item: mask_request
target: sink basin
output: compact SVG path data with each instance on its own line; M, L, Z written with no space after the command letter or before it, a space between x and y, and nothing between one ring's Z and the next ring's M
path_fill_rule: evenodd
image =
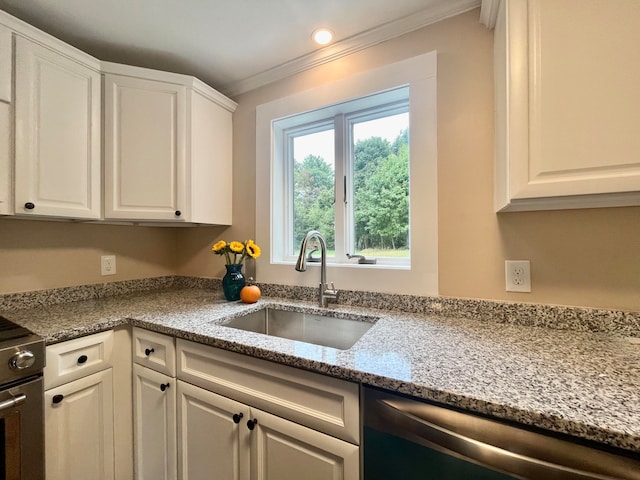
M230 320L225 326L242 330L324 346L345 350L350 348L375 324L375 319L370 317L338 318L334 316L313 314L295 311L288 311L271 308L264 309Z

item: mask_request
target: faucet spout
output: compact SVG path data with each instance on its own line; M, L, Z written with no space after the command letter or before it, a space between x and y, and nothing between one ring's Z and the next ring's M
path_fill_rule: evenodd
M312 230L307 233L302 241L300 249L300 253L296 263L295 269L300 272L306 271L306 259L305 255L307 248L308 243L311 238L315 237L319 240L321 247L321 252L322 258L326 260L326 243L321 233L315 230Z
M320 232L316 230L312 230L307 233L302 241L298 258L295 267L296 271L303 272L306 270L306 251L309 240L314 237L317 238L320 244L321 256L321 266L319 292L319 305L322 307L327 307L330 300L337 301L338 292L332 284L331 290L327 285L326 278L326 243L324 238Z

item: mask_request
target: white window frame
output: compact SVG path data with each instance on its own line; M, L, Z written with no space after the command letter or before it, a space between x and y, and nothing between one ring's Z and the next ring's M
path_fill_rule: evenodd
M357 123L402 113L408 113L410 102L408 85L405 85L394 89L377 93L361 98L353 99L334 105L273 121L273 141L276 152L281 152L282 157L273 158L272 162L282 162L284 166L283 177L272 178L273 190L283 192L282 196L277 195L277 204L283 215L272 215L272 229L276 232L280 231L285 236L276 244L282 247L273 250L274 260L293 263L297 258L299 245L292 244L293 236L293 205L294 191L292 178L294 166L292 146L295 137L333 129L335 155L334 186L335 200L334 204L335 224L335 255L326 257L329 263L355 263L347 258L346 253L355 253L354 225L353 168L354 155L353 148L353 125ZM409 267L411 258L378 257L376 265L392 265Z
M356 263L328 264L328 281L335 281L336 288L422 295L438 295L437 132L437 55L434 51L347 77L264 103L256 108L256 240L263 248L264 257L256 265L256 278L260 281L281 284L318 287L317 264L311 264L305 273L296 272L291 261L279 255L284 233L273 218L282 215L282 192L273 181L285 175L283 163L275 161L282 152L282 146L273 141L274 121L367 95L408 85L410 90L410 166L411 196L410 227L411 266L383 265L360 265Z

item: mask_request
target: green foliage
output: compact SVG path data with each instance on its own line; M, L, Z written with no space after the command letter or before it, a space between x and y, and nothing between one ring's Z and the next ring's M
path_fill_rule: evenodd
M294 233L295 245L300 244L306 233L311 230L318 230L323 233L328 247L334 248L335 242L335 223L333 211L334 195L334 173L331 167L319 156L309 155L301 162L294 162Z
M354 153L354 210L357 250L370 248L383 249L407 249L409 234L409 131L404 129L392 143L380 137L373 137L356 142ZM334 191L335 185L333 169L321 158L310 154L301 162L294 162L294 233L296 245L300 243L307 231L314 229L321 231L326 238L328 248L335 249Z
M373 137L358 142L355 147L356 161L354 167L355 229L357 242L356 249L360 250L368 248L404 248L408 247L409 214L409 133L407 128L390 145L387 140L377 137Z

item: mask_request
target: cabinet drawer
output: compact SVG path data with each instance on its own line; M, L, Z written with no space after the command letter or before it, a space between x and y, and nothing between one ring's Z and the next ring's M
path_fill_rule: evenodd
M359 416L359 385L354 383L247 356L184 340L177 339L178 357L178 377L193 384L236 400L355 444L359 444L360 421Z
M45 390L52 388L111 367L113 344L113 331L107 331L53 345L46 347L46 366L44 370L44 386Z
M134 362L164 374L174 377L176 376L176 360L175 345L173 337L135 327L134 326L132 335L133 341L133 356Z

